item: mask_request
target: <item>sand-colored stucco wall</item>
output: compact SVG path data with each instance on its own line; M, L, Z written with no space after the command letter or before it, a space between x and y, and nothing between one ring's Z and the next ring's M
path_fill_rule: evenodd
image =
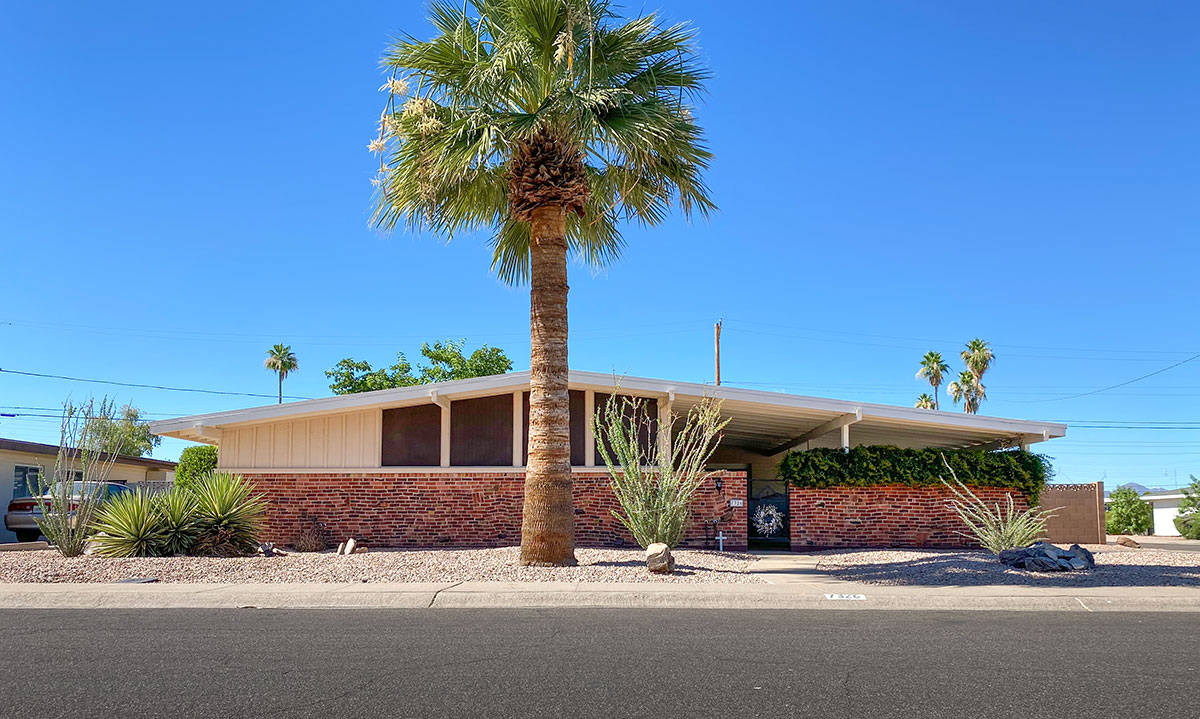
M227 428L222 431L219 447L218 467L229 469L338 468L380 468L381 410L373 409L311 418L260 423L246 426Z

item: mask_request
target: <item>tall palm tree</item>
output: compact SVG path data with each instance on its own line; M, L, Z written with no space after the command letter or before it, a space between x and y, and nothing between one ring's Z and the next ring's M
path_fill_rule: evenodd
M995 355L988 342L976 338L967 343L960 355L966 367L975 378L978 383L982 383L984 374L988 371L995 360Z
M277 344L267 351L267 356L264 362L264 367L277 373L279 390L279 403L282 404L282 382L290 373L298 370L298 361L296 355L292 352L290 347L282 344Z
M944 361L940 353L935 351L929 351L922 357L920 368L916 375L917 379L926 379L933 388L933 410L939 409L939 388L950 369L949 365Z
M932 410L936 409L936 402L935 398L927 393L922 393L918 398L914 406L915 408L922 409Z
M709 75L698 58L690 25L663 25L654 13L626 21L614 15L607 0L466 0L467 4L431 3L429 15L437 34L426 42L405 35L385 53L384 64L394 73L383 88L389 95L378 137L368 147L382 155L373 222L385 231L401 225L445 235L483 230L490 232L494 271L507 283L530 283L531 329L529 444L520 561L528 565L574 564L568 400L567 257L571 253L596 269L614 260L624 246L618 226L624 219L657 226L675 203L688 217L715 209L702 175L711 158L691 107Z
M970 370L962 370L957 380L950 382L947 386L947 390L956 405L961 401L963 403L965 412L973 414L977 413L981 403L986 397L986 389L976 378Z

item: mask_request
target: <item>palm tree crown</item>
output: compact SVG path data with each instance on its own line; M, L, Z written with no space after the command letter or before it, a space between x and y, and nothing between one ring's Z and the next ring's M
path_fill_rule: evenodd
M707 215L714 207L701 174L712 158L694 121L692 101L710 75L697 59L694 29L684 24L664 26L653 13L621 24L605 0L470 0L469 8L434 1L429 14L439 34L427 42L405 35L388 50L383 63L395 73L384 87L389 93L378 139L369 146L383 155L377 186L374 222L386 230L402 224L448 235L482 229L492 232L493 268L506 282L529 280L530 221L533 208L550 204L567 209L566 238L573 253L592 266L602 266L617 257L623 244L618 226L624 218L655 226L665 220L670 206L677 203L685 213Z
M981 403L986 397L986 388L979 382L971 371L963 370L955 381L950 382L946 387L956 405L961 401L964 405L964 411L973 414L977 413Z
M933 397L927 393L922 393L918 398L914 406L914 408L931 410L935 409L935 401Z
M277 373L279 386L279 403L282 404L282 382L290 373L298 370L298 360L295 354L291 351L291 347L281 343L275 345L267 351L267 356L264 362L264 367Z
M939 409L939 388L950 369L949 365L944 361L940 353L935 351L929 351L922 357L920 368L916 375L917 379L926 379L933 388L932 409Z
M982 382L983 377L995 360L995 355L989 344L981 339L977 338L967 343L964 349L961 353L961 357L966 367L975 378L977 382Z

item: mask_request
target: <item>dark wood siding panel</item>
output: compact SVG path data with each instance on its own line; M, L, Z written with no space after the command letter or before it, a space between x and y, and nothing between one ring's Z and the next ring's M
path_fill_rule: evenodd
M441 407L429 404L410 407L383 410L382 416L381 466L439 466L440 460Z
M653 458L653 444L656 440L658 424L658 400L654 398L642 398L641 407L643 412L647 413L651 420L649 426L644 426L639 439L648 462ZM594 403L597 411L602 411L611 396L607 393L596 392L594 398ZM603 465L604 461L599 446L601 440L597 436L596 440L596 465ZM618 396L618 403L622 402L622 396ZM625 410L623 402L620 406ZM630 415L626 410L626 416ZM610 446L606 443L606 448Z
M585 394L583 390L569 390L569 420L571 452L571 457L570 461L572 466L583 466L585 459ZM523 395L523 464L528 464L529 414L530 393L526 391Z
M451 435L450 462L452 466L512 466L513 395L510 394L455 401L451 402Z

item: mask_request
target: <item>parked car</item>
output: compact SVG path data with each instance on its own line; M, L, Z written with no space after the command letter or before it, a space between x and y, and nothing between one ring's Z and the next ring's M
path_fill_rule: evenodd
M36 521L42 517L42 510L37 497L21 497L12 499L5 515L5 528L16 534L17 542L29 542L36 541L42 533ZM123 492L133 491L124 485L112 482L102 482L101 501L105 501ZM83 490L84 482L76 481L72 483L72 499L68 510L74 513ZM53 488L50 493L43 495L41 501L48 504L51 500L51 494L57 490Z

